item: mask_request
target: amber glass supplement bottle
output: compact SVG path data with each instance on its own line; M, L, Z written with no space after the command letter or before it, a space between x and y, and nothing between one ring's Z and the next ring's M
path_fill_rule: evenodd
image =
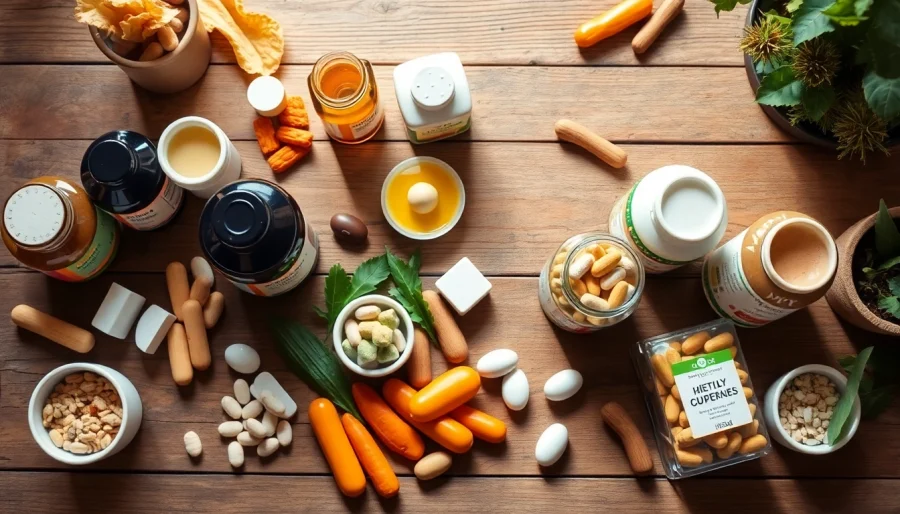
M347 52L334 52L322 56L316 63L308 78L308 84L313 105L323 122L327 133L331 138L339 142L351 144L362 143L372 138L382 125L384 117L371 64Z
M13 256L24 265L61 280L73 282L81 282L94 278L102 272L114 258L119 242L118 225L112 217L92 204L86 192L79 186L63 178L47 176L33 179L14 191L4 205L3 220L0 230L4 244Z

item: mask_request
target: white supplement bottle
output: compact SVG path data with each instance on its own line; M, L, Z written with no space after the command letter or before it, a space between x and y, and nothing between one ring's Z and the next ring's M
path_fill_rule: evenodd
M727 211L724 195L714 180L700 170L685 165L671 165L654 170L641 179L622 197L615 203L610 213L608 228L611 234L627 242L641 260L647 273L663 273L679 267L704 256L716 247L727 227Z
M395 92L400 110L407 128L407 134L410 141L418 144L430 142L456 135L466 131L470 127L472 103L467 79L460 59L456 53L446 52L417 58L398 65L394 71Z

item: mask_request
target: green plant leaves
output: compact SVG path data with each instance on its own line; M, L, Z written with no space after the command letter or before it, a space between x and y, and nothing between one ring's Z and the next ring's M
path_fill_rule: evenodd
M878 304L879 309L883 310L888 313L896 319L900 319L900 299L895 296L886 296L879 299Z
M805 112L810 119L814 121L819 121L835 102L836 96L834 89L830 86L821 86L813 88L805 87L801 94L801 103Z
M894 79L900 77L900 0L880 0L877 4L873 5L871 16L872 22L865 41L864 49L877 75L886 79Z
M834 0L804 0L803 4L796 11L793 16L792 23L792 28L794 35L793 44L797 46L804 42L819 36L825 33L834 31L835 28L830 19L823 11L835 4Z
M386 247L385 254L390 271L390 275L396 287L390 289L389 294L399 302L409 314L412 320L424 330L434 345L438 343L434 325L434 319L429 307L422 294L422 284L418 273L421 262L421 257L418 250L411 256L408 264L396 256Z
M752 0L709 0L714 4L717 17L719 12L724 11L728 12L733 10L737 4L748 4Z
M833 412L827 432L826 441L832 446L837 444L845 435L845 426L849 426L847 422L856 399L867 361L871 355L873 347L867 347L858 354L848 380L845 392L841 397L835 406Z
M786 9L789 13L793 13L797 11L802 5L803 4L803 0L790 0L786 5Z
M871 4L871 0L838 0L830 6L822 11L828 18L842 26L855 26L869 18L863 15Z
M351 279L340 264L333 265L325 281L325 290L326 312L314 306L315 313L328 321L328 333L330 334L341 310L351 301L376 290L379 285L386 280L389 275L389 270L385 256L381 255L367 260L360 264Z
M888 285L892 295L896 296L900 296L900 276L896 277L893 277L888 280Z
M773 106L791 106L799 104L801 100L801 95L804 88L802 82L796 79L792 68L788 65L783 65L767 75L762 80L756 96L757 102L761 104Z
M900 255L888 259L882 263L878 266L877 271L883 271L888 270L900 264ZM865 267L864 270L865 273ZM867 268L870 269L872 268Z
M880 76L873 70L869 70L863 78L863 88L866 100L869 106L876 115L884 121L889 122L895 118L900 117L900 78L889 79Z
M882 198L879 203L879 210L876 216L874 225L875 235L875 243L877 258L880 261L900 256L900 232L887 207L886 204Z

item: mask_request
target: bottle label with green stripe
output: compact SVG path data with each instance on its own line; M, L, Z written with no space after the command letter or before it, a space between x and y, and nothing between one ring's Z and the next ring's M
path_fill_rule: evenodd
M692 261L677 261L665 258L652 251L641 238L636 229L633 221L632 204L635 192L640 182L639 180L632 188L615 203L610 213L608 224L608 229L611 234L627 242L641 260L647 273L663 273L687 264Z
M726 349L676 363L671 365L672 370L685 413L692 432L694 439L747 424L752 422L752 416L730 351Z

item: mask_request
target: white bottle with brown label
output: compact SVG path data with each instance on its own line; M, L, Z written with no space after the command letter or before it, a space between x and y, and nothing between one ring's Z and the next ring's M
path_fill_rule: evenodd
M831 285L838 265L837 247L830 233L817 221L799 212L787 211L775 211L757 220L744 231L708 256L704 263L702 274L704 292L710 304L718 314L733 321L737 325L750 328L762 326L807 306L822 297Z

